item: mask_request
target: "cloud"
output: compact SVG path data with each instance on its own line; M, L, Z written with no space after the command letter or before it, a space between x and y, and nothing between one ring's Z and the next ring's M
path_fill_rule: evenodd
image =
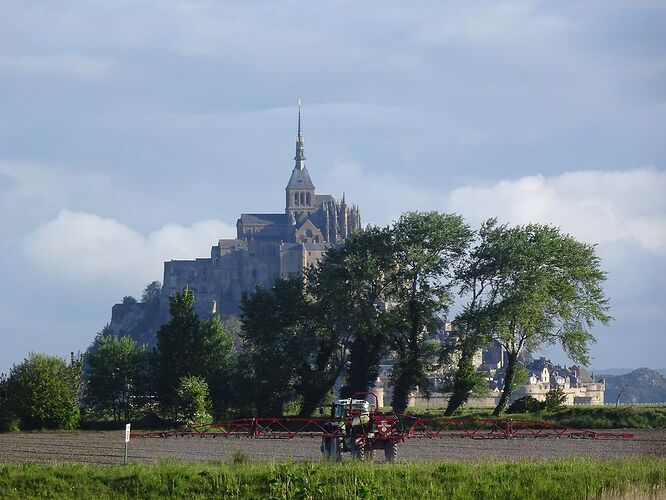
M221 238L234 236L235 231L233 227L221 221L213 220L198 222L188 227L175 224L168 224L146 235L139 232L115 220L88 213L62 210L56 218L40 227L26 238L25 250L28 260L43 272L60 280L64 283L80 284L107 280L117 284L122 283L129 289L135 289L148 282L162 277L162 264L165 260L184 259L206 256L211 245Z
M490 217L496 217L502 222L521 224L533 222L556 225L580 239L590 243L619 242L634 242L647 251L660 254L666 254L666 171L648 167L614 171L574 171L552 176L536 175L501 181L491 184L462 186L451 190L421 187L414 180L404 176L368 173L358 164L340 162L328 174L331 185L343 187L347 185L348 200L360 203L366 222L385 225L407 210L435 210L461 213L472 225ZM364 200L376 200L372 204Z
M450 194L448 203L450 208L476 220L496 216L505 221L520 224L535 222L554 224L582 240L597 243L625 240L634 240L647 250L662 254L666 252L666 173L649 167L622 171L577 171L549 177L538 175L525 177L515 180L503 181L487 187L463 187L456 189Z
M0 164L0 179L6 179L7 188L4 192L0 189L0 196L6 196L15 198L38 199L50 198L60 200L69 193L83 189L99 192L109 183L109 177L106 173L94 172L75 173L68 169L27 162L21 162L2 160Z
M110 199L113 192L113 186L110 175L99 171L84 171L80 172L55 166L36 163L1 160L0 165L0 240L26 234L56 215L63 206L98 206L101 201Z

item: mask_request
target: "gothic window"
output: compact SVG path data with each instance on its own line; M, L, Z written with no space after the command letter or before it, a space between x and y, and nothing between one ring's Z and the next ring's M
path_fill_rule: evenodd
M306 195L306 204L307 206L311 206L311 193L308 192Z
M305 205L305 195L302 191L300 194L300 205Z

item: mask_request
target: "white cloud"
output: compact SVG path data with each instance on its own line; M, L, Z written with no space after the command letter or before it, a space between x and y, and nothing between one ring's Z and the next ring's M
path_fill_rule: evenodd
M96 170L91 170L78 172L54 166L28 162L0 161L0 240L26 234L53 217L65 206L98 206L101 201L110 199L114 191L110 175Z
M40 227L26 238L25 249L29 261L47 274L55 276L68 283L88 283L104 279L136 289L147 282L162 278L162 264L164 260L179 259L190 259L207 256L210 248L219 238L233 237L235 232L233 227L221 221L213 220L198 222L189 227L169 224L145 235L115 220L88 213L62 210L56 218Z
M535 222L554 224L584 241L595 243L624 240L634 240L647 250L659 253L666 253L666 173L648 167L623 171L587 171L569 172L550 177L539 175L501 182L487 187L463 187L453 190L449 198L449 208L476 220L494 216L511 223L521 224Z
M597 243L622 241L635 242L648 251L662 254L666 253L666 172L649 167L617 171L575 171L553 176L536 175L510 180L503 180L493 184L462 186L451 190L419 187L407 178L384 174L368 174L358 164L340 163L329 172L330 185L351 186L347 191L349 201L360 202L366 223L386 224L407 210L436 210L460 213L473 225L489 217L496 217L502 222L517 224L536 222L556 225L583 241ZM376 200L372 204L364 200Z

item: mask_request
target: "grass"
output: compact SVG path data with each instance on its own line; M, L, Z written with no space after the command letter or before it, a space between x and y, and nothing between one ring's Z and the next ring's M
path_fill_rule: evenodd
M666 428L666 405L626 405L612 406L583 406L567 407L554 412L541 412L530 414L503 414L500 418L506 418L538 420L563 424L581 428L596 429L613 429L628 428L641 429ZM456 412L455 417L489 418L493 409L463 409ZM444 409L409 409L407 413L423 417L444 417ZM390 411L389 407L382 410Z
M206 498L210 497L236 499L254 498L277 499L387 499L391 498L430 499L444 498L461 499L498 499L513 498L536 499L601 498L640 494L647 498L666 496L666 460L651 459L603 460L568 459L547 461L467 463L463 462L394 464L330 463L256 463L238 460L228 463L209 464L165 462L156 465L98 466L73 464L53 465L0 465L0 499L37 498Z

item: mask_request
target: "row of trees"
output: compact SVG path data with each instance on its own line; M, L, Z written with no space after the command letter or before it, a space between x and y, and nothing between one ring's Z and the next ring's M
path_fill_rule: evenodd
M458 214L407 213L390 227L370 227L351 236L344 246L330 248L318 267L307 270L305 277L279 278L271 289L259 288L243 297L241 305L241 350L234 351L234 338L217 316L200 319L194 312L195 297L188 287L170 300L171 319L159 329L155 348L150 350L131 339L100 334L86 354L82 380L80 361L66 362L35 354L12 370L8 379L0 381L0 414L9 407L25 427L68 427L78 419L78 396L94 416L129 422L150 411L172 421L192 422L211 412L217 417L233 414L279 415L291 410L307 416L331 396L334 384L342 376L344 394L367 391L376 383L382 359L392 360L393 410L405 411L410 394L417 390L428 393L427 374L446 365L452 367L449 414L459 408L482 383L473 365L474 353L496 340L509 353L504 388L496 413L504 411L516 381L519 355L539 349L545 343L559 343L575 362L587 363L592 324L608 322L607 303L602 287L605 276L592 246L580 242L556 228L536 224L510 227L489 219L474 232ZM48 405L67 400L66 408L51 421L39 416L39 400L27 411L25 393L38 388L35 366L54 381L67 380L68 396L51 393ZM432 340L457 297L461 301L453 339L447 344Z
M305 280L294 278L279 280L271 290L260 289L242 300L242 329L243 345L241 375L248 383L246 393L259 413L279 414L288 402L298 405L303 415L309 414L326 397L338 376L344 376L346 393L366 391L374 385L382 358L390 357L393 363L390 383L394 387L392 405L396 412L405 410L410 393L418 390L428 394L427 374L450 363L454 367L448 415L461 406L483 384L473 364L474 353L496 340L509 353L504 386L495 414L503 412L516 385L519 355L536 351L545 344L559 343L574 361L587 365L592 324L609 322L607 301L601 288L605 277L592 245L585 244L553 227L536 224L510 227L490 218L475 232L457 214L406 213L392 227L370 227L351 236L343 247L330 249L318 267L309 271ZM457 295L462 302L459 313L454 319L456 335L449 344L430 341Z

